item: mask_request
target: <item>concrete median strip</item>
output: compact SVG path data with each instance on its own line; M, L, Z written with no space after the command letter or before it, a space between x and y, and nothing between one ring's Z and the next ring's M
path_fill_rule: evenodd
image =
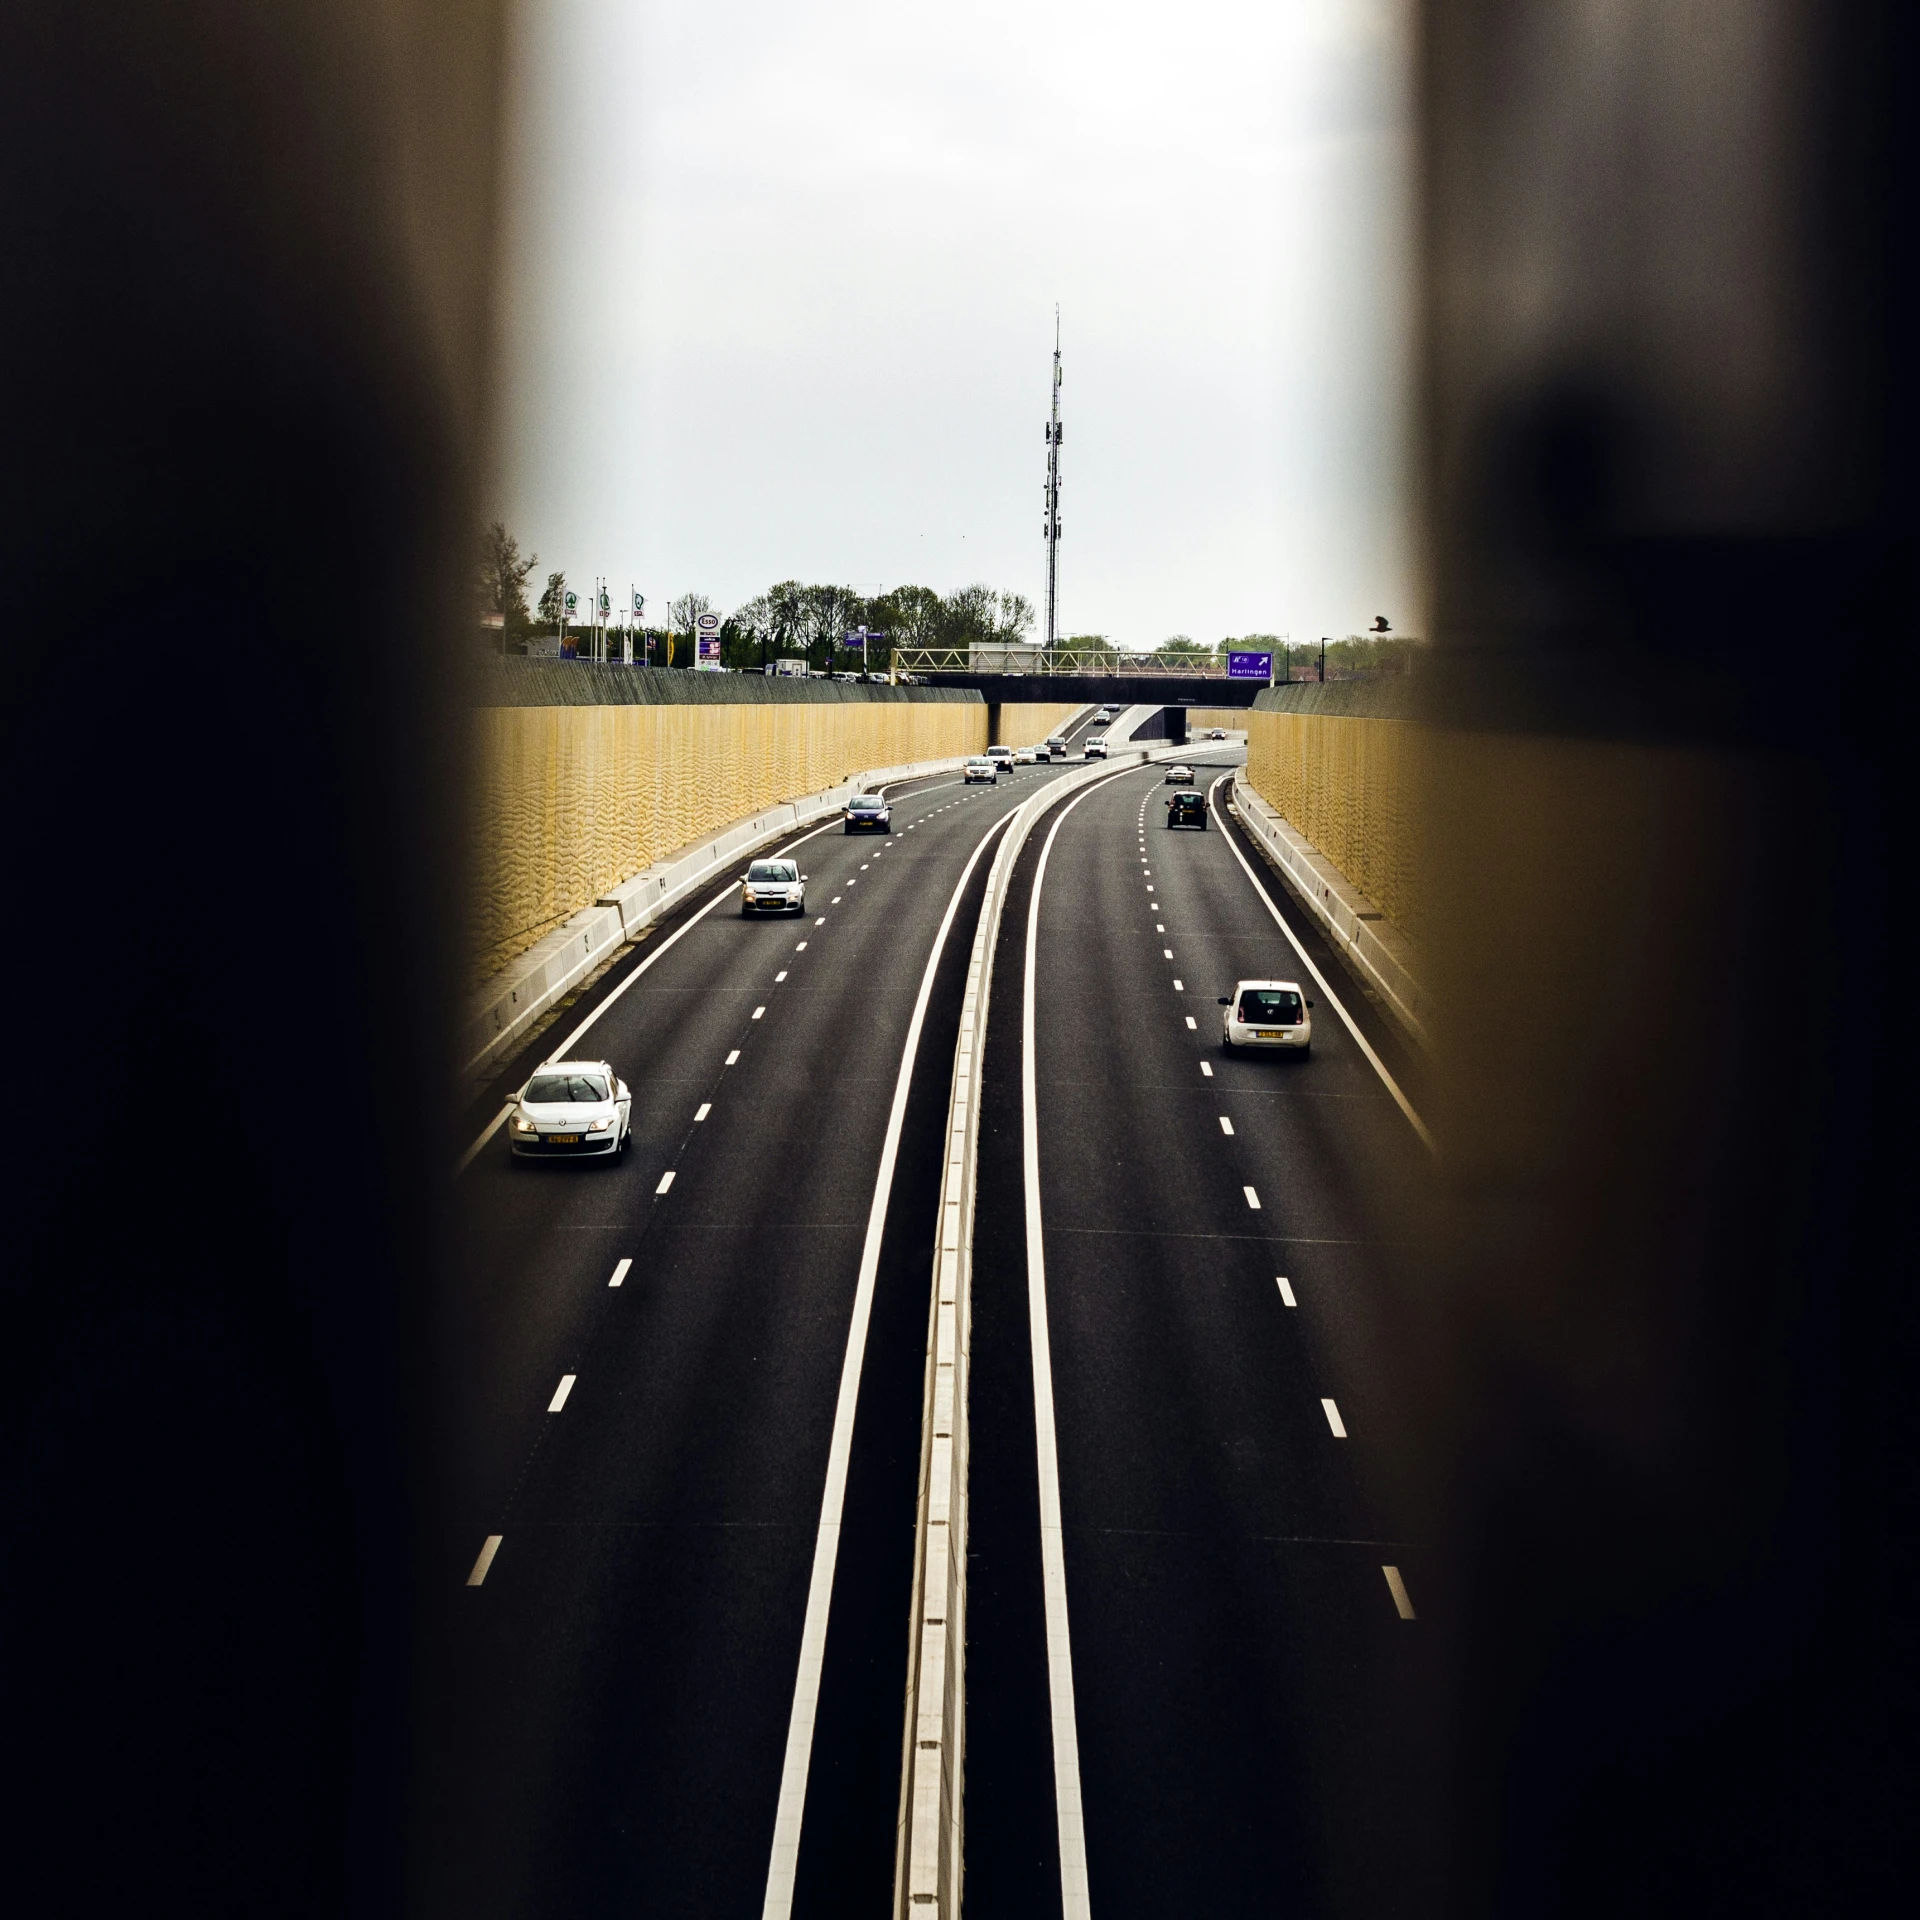
M985 1047L992 963L1014 867L1036 822L1064 796L1137 768L1153 756L1138 749L1115 761L1077 770L1041 785L1018 809L995 857L974 934L955 1055L930 1302L907 1696L904 1719L894 1915L958 1920L963 1869L968 1403L973 1226L977 1187L980 1069ZM1047 1580L1047 1635L1065 1920L1084 1920L1088 1912L1085 1848L1058 1522L1058 1476L1052 1441L1051 1396L1043 1321L1036 1346L1036 1394L1045 1376L1042 1477L1043 1562L1053 1569ZM1029 1191L1029 1265L1039 1256L1034 1194ZM1031 954L1026 1057L1031 1075Z

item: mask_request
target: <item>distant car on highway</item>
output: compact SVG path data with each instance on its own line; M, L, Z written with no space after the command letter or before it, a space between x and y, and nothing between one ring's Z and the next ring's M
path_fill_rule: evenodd
M1228 737L1225 728L1214 727L1208 730L1206 737L1212 741L1224 741Z
M843 833L848 834L865 831L890 832L890 806L878 795L862 794L851 797L843 810Z
M964 772L964 783L980 783L997 784L998 763L983 756L968 760Z
M1231 1052L1241 1047L1286 1049L1305 1054L1310 1049L1312 1000L1306 998L1297 982L1277 980L1239 980L1232 995L1221 997L1223 1050Z
M1056 757L1064 758L1069 750L1065 736L1055 735L1048 738L1044 744L1044 752L1049 759Z
M1204 831L1207 826L1207 808L1205 796L1193 789L1169 795L1166 803L1168 828L1196 828Z
M1013 765L1018 766L1029 766L1038 764L1040 755L1036 748L1029 746L1016 749L1013 755Z
M1001 767L1013 765L1014 760L1014 748L1002 745L990 746L986 756Z
M752 861L743 882L741 904L742 918L761 912L788 912L804 914L806 876L799 871L797 863L786 858Z
M1108 745L1104 735L1091 737L1086 741L1084 751L1087 759L1109 757Z
M1101 706L1096 716L1096 724L1107 724L1117 718L1120 710L1115 703Z
M1192 785L1194 781L1194 771L1190 766L1177 764L1169 768L1165 776L1164 785Z
M511 1150L516 1159L613 1157L629 1146L631 1135L631 1098L629 1090L605 1061L550 1062L535 1072L516 1099L506 1126Z

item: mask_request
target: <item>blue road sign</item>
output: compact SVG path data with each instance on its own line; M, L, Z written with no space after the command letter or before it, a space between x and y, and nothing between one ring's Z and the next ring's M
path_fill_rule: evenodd
M1230 651L1228 655L1228 678L1233 679L1253 679L1270 682L1273 672L1273 656L1271 652L1250 652Z

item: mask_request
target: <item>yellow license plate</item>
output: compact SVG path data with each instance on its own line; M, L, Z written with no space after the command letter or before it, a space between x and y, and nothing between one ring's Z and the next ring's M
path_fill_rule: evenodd
M1256 1030L1258 1038L1264 1040L1278 1040L1285 1037L1284 1032L1277 1030Z
M580 1144L582 1136L578 1134L555 1134L544 1137L547 1144L564 1145Z

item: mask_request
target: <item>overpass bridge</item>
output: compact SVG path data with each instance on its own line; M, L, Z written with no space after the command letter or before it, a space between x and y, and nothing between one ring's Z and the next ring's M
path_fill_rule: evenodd
M1024 673L912 670L916 684L977 689L990 707L1009 702L1053 702L1172 706L1249 707L1267 683L1203 674L1133 674Z

